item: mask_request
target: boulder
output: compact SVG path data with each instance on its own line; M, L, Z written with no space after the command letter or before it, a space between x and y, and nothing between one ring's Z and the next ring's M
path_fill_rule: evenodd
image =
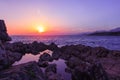
M49 65L48 61L40 61L39 59L38 64L40 67L47 67Z
M45 45L45 44L41 42L39 43L36 41L32 42L34 43L29 44L29 48L30 48L32 54L37 55L35 54L39 54L39 52L41 52L47 49L47 45Z
M18 61L22 58L22 54L17 52L13 52L2 50L1 49L0 56L0 70L2 70L11 66L11 65L17 61Z
M45 72L46 73L50 72L57 73L57 67L56 69L57 65L55 64L50 64L46 67Z
M68 61L65 62L68 67L72 69L76 67L74 66L77 66L83 62L84 61L82 61L77 57L73 57L75 56L71 57Z
M50 43L52 44L48 45L48 49L52 51L54 50L58 50L59 49L57 45L54 43Z
M52 56L51 55L47 53L43 53L39 58L39 61L48 61L52 62L53 60Z
M26 63L11 67L11 68L4 70L0 72L0 80L46 80L45 76L41 69L40 68L37 64L37 62L33 61L31 62Z
M53 51L52 56L53 59L58 60L60 58L61 54L62 53L58 50L54 50L56 51Z

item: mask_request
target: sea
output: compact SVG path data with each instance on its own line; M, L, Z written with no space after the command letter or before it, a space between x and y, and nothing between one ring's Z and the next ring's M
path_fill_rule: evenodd
M59 46L59 47L63 46L68 45L82 44L88 46L97 47L99 46L104 47L111 50L120 50L120 36L88 36L72 35L65 35L49 36L39 36L41 35L37 36L39 35L35 36L28 36L18 35L20 36L16 35L18 36L14 35L16 36L10 36L12 37L12 41L11 43L20 41L24 43L32 43L34 41L42 42L46 44L49 44L53 42ZM60 59L58 60L54 60L54 61L49 63L49 64L53 64L53 63L57 64L57 72L59 75L60 73L62 77L66 80L72 80L71 78L71 74L66 72L65 71L65 70L67 67L64 60ZM40 56L40 54L36 55L29 54L25 54L20 61L14 63L13 65L18 65L24 63L26 63L32 61L38 61ZM44 73L44 69L41 68L43 71ZM49 52L51 51L46 51Z
M31 36L23 35L25 36L21 35L14 35L16 36L11 36L12 38L12 42L16 42L20 41L24 43L32 43L34 41L42 42L46 44L49 44L53 42L59 46L60 47L66 45L78 44L82 44L88 46L97 47L99 46L104 47L111 50L120 50L120 36L88 36L72 35L58 35L52 36L54 35L48 36L43 36L37 35Z

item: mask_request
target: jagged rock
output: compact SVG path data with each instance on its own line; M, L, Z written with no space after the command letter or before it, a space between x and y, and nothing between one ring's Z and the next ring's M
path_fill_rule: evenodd
M39 61L48 61L52 62L53 60L52 56L50 54L46 53L45 53L41 55L39 59Z
M46 67L45 71L47 73L48 72L52 72L57 73L57 67L56 69L57 65L55 64L50 64Z
M100 58L105 57L107 57L109 53L109 50L103 47L96 47L92 49L92 54Z
M10 66L15 62L20 60L22 58L22 54L21 54L17 52L13 52L2 50L0 53L0 70L2 70L9 67Z
M24 54L26 53L25 48L25 44L24 44L21 42L13 42L15 43L10 43L5 45L5 49L8 50L12 51L13 52L18 52Z
M114 51L116 50L112 51L112 55L116 57L120 57L120 51Z
M50 64L46 61L40 61L39 59L38 64L40 67L46 67Z
M72 73L72 71L68 66L66 69L65 67L65 72L70 73Z
M88 46L80 45L81 44L77 45L68 45L70 46L67 45L60 48L62 49L60 49L62 53L61 56L62 59L67 60L71 57L74 56L79 57L81 59L87 57L91 55L91 50L92 48Z
M77 57L72 57L67 61L65 62L68 67L72 69L76 66L77 66L81 63L84 61L82 61Z
M53 51L52 56L53 59L58 60L60 58L61 54L61 52L59 50L55 51L57 50Z
M35 41L31 44L30 45L31 53L37 55L35 54L39 54L39 52L41 52L47 49L47 45L45 45L45 44L40 42L39 44L37 41Z
M30 54L36 55L40 53L38 52L41 52L47 49L47 45L45 45L45 44L40 42L39 44L37 41L33 41L35 42L27 44L21 42L17 42L11 43L5 45L6 50L9 50L13 52L18 52L23 54L28 53L32 53Z
M64 80L62 76L60 75L62 74L58 74L57 71L56 65L57 66L56 64L49 64L49 66L45 69L45 73L47 77L48 80Z
M46 80L45 76L40 68L34 60L33 62L29 62L24 64L18 65L2 71L0 73L0 80Z
M75 80L109 80L107 75L101 64L97 62L92 62L93 64L86 62L80 62L79 64L75 66L72 70L72 79Z
M48 45L48 49L54 51L54 50L58 50L59 49L57 45L54 43L50 43L52 44Z
M62 74L58 74L53 72L48 72L47 75L47 79L50 80L64 80L64 78L60 75Z
M11 41L11 38L8 36L6 26L4 22L4 20L0 20L0 39L2 42Z

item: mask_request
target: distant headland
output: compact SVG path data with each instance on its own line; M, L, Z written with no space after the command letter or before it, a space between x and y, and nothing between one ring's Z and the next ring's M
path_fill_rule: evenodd
M90 36L120 36L120 27L107 31L98 31L88 34Z

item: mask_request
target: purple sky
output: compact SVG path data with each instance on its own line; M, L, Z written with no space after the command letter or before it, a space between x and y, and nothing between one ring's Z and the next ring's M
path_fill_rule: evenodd
M58 27L62 29L66 29L67 32L77 32L75 33L90 31L100 30L104 30L111 29L116 27L120 27L120 0L0 0L0 18L5 20L9 28L13 29L14 28L19 27L23 27L23 29L26 25L26 31L28 27L29 28L30 24L31 26L33 21L36 25L41 24L46 24L51 26L48 28L56 28Z

